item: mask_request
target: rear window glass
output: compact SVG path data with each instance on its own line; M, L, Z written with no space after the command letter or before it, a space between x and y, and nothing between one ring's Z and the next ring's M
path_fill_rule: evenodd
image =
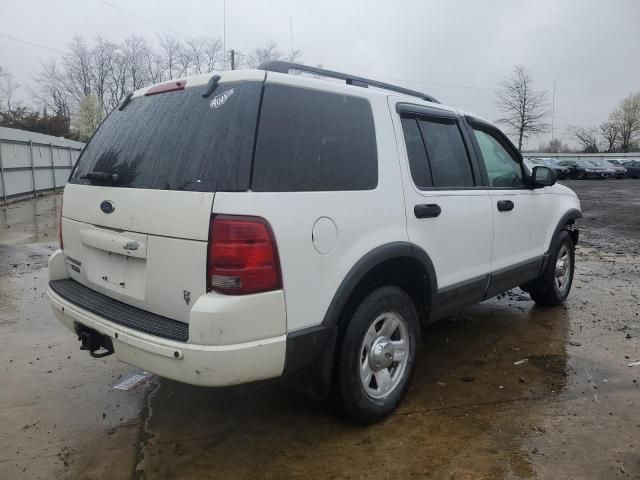
M373 189L377 186L378 170L375 130L371 107L368 101L362 98L273 84L265 87L257 139L252 184L252 191L324 191Z
M198 191L213 191L217 190L242 191L249 189L252 155L262 82L219 83L216 90L207 98L201 97L207 86L188 88L184 90L133 98L123 111L115 109L102 124L84 150L69 182L78 184L112 185L111 180L97 179L93 173L117 174L112 186L134 188Z

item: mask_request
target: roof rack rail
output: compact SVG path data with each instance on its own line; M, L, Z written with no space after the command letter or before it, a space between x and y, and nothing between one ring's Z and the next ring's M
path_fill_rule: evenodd
M262 70L287 74L292 70L303 72L336 79L345 80L347 84L366 88L370 86L420 98L427 101L435 103L440 103L437 99L427 94L420 92L366 78L343 73L300 64L283 61L270 61L261 64L258 68Z

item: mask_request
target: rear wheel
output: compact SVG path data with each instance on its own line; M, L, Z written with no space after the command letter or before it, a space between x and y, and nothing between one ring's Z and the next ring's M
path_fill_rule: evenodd
M396 409L408 389L415 359L418 334L418 317L414 303L406 292L394 286L385 286L375 290L360 302L344 332L339 347L332 393L335 404L350 420L363 424L369 424L381 420Z
M556 246L541 277L521 287L529 293L532 299L538 304L548 306L554 306L562 304L566 299L570 291L574 273L574 262L575 256L573 240L567 231L563 230L559 235L555 243Z

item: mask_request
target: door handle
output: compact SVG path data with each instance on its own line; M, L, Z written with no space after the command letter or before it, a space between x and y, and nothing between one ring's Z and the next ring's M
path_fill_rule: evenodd
M414 206L414 213L417 218L431 218L438 217L441 213L441 207L436 204L422 204Z
M510 200L501 200L497 202L497 207L499 211L510 211L514 209L514 202Z

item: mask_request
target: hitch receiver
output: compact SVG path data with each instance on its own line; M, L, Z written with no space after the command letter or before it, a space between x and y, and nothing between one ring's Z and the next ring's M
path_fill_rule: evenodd
M89 328L82 325L78 324L76 330L78 338L81 342L80 350L88 350L91 356L95 358L100 358L105 357L114 353L113 345L110 337L99 333L95 330ZM104 351L99 352L100 349L104 349Z

